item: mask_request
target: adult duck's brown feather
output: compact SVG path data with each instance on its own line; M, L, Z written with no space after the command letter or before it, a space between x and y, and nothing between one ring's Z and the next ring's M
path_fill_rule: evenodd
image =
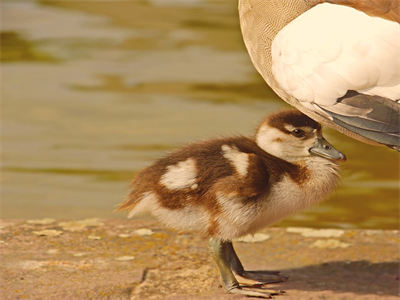
M400 23L400 0L327 0L326 2L334 4L337 4L349 6L361 11L371 16L379 17L383 18Z

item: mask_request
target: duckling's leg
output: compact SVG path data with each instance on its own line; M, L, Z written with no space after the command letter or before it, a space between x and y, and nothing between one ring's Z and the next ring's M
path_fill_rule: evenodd
M272 295L276 295L280 294L280 291L274 291L258 288L253 288L244 286L240 286L233 273L230 266L229 257L230 250L229 247L230 242L221 241L220 239L210 239L209 243L213 253L214 258L220 272L223 286L227 291L229 293L236 294L240 294L254 297L271 298Z
M283 275L281 275L279 271L248 271L244 270L243 266L238 257L233 247L232 242L228 241L226 243L227 252L228 250L229 261L232 271L239 276L243 278L252 280L259 284L276 283L287 281L288 277Z

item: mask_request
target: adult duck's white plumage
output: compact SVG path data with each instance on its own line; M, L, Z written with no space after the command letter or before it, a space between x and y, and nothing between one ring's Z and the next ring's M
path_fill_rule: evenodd
M264 0L239 0L239 10L243 37L253 63L264 78L280 97L313 118L325 124L362 141L382 144L399 149L400 143L400 25L397 21L400 16L400 1L396 0L370 1L332 0L327 3L319 3L326 1L310 0L290 0L286 1ZM346 4L352 7L337 4Z
M149 212L167 226L180 230L195 230L212 239L210 242L221 274L224 286L229 292L261 297L269 297L270 293L266 290L258 291L241 287L232 272L238 275L262 283L283 281L285 277L276 273L254 272L245 271L233 248L231 240L256 231L323 199L334 189L338 180L338 160L344 160L345 156L334 148L323 138L320 124L296 110L289 110L270 115L260 123L254 139L243 137L225 138L205 141L188 145L161 159L139 173L132 183L132 191L118 209L129 210L129 217L144 212Z
M272 44L272 71L277 81L287 92L305 105L309 103L328 107L337 104L337 99L345 95L348 90L353 90L364 94L381 96L391 99L400 99L400 25L394 22L380 18L369 16L355 9L344 6L325 3L316 6L298 17L283 28L276 36Z

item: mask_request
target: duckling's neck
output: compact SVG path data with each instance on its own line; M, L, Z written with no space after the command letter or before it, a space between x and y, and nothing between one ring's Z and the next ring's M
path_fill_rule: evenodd
M304 191L309 194L310 199L319 199L321 200L331 192L334 190L339 180L339 165L334 162L324 158L316 156L311 156L294 163L301 168L304 168L306 173L308 174L307 179L303 183Z
M339 168L339 165L335 162L331 160L318 156L309 156L302 158L292 161L292 163L307 167L312 169L316 169L319 167L326 168L334 170L337 172Z
M282 176L280 180L271 187L271 189L263 199L264 208L260 214L246 231L248 232L255 232L261 228L274 223L289 215L319 202L326 198L335 188L339 179L338 172L338 165L331 161L318 157L309 157L300 161L295 164L290 164L296 169L286 168L286 174Z

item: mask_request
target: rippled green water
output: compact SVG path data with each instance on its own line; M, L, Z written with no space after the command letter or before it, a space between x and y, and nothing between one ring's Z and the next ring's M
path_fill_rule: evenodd
M167 152L185 143L205 138L234 134L252 134L259 120L265 115L285 105L266 86L252 66L242 43L237 17L235 1L179 0L128 1L5 1L1 2L2 19L1 46L2 87L1 91L2 151L1 216L7 218L59 217L66 218L97 216L102 217L123 217L112 212L113 207L124 197L130 180L136 172ZM344 163L342 185L328 201L284 221L281 225L293 225L321 227L370 228L399 228L399 155L391 150L365 145L326 129L327 138L348 156L348 162Z

